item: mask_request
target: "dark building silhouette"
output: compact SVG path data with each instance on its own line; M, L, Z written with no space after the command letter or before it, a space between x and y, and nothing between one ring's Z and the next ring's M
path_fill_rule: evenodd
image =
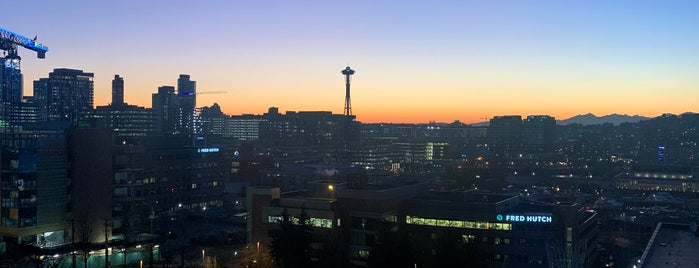
M118 137L131 136L145 136L145 135L157 133L157 124L152 109L128 104L114 106L110 105L106 106L96 106L94 113L94 117L96 126L109 128L114 131L115 141L118 142Z
M75 232L75 242L84 242L93 243L105 241L104 226L105 219L111 220L112 216L113 180L114 173L112 160L113 152L113 134L111 129L103 128L72 128L67 131L67 153L69 166L68 173L70 183L68 187L70 198L67 205L70 224L71 230Z
M42 78L34 82L34 96L37 107L39 121L44 122L48 121L63 122L68 122L73 126L78 126L86 120L93 108L93 97L94 85L93 80L94 74L72 69L55 69L50 73L48 78Z
M497 116L491 119L487 131L487 135L489 142L489 146L491 146L491 150L497 154L499 154L503 157L510 157L520 152L522 140L522 118L518 115L508 115L506 116Z
M429 191L424 183L383 184L351 183L346 183L317 182L310 184L306 192L282 192L276 187L248 187L248 243L269 243L270 237L279 227L279 220L284 212L295 218L302 210L309 216L309 223L317 237L326 237L339 233L346 234L340 248L346 249L349 262L355 266L367 266L368 257L379 246L381 227L395 223L396 228L406 230L403 234L410 237L421 234L429 235L446 231L454 233L461 243L471 243L482 252L476 257L483 265L503 267L556 267L564 263L569 267L591 267L595 250L593 246L597 235L596 224L597 213L585 210L583 205L572 203L543 204L535 205L523 202L519 196L484 193L473 191ZM419 245L428 247L426 252L435 252L440 245Z
M177 80L177 92L173 86L162 86L158 88L158 93L152 94L152 108L156 118L157 127L162 134L178 134L193 138L198 133L196 110L196 82L190 80L190 76L182 73Z
M175 88L171 86L160 86L157 93L152 94L152 107L155 118L158 131L163 134L175 134L177 130L179 119L179 100L175 92Z
M144 136L148 134L153 134L157 133L157 123L152 109L126 104L123 99L124 87L124 79L115 74L115 78L112 82L112 104L105 106L99 106L95 108L94 115L94 122L95 126L109 128L113 130L115 138L115 142L119 142L119 137L130 136Z
M323 149L339 148L344 146L345 142L345 124L348 117L344 115L334 114L328 111L300 111L298 112L288 111L282 116L277 116L273 114L265 115L267 119L260 130L261 138L270 140L279 145L308 146Z
M134 241L138 233L151 233L149 216L182 210L199 213L206 207L222 206L223 200L223 184L228 180L230 172L230 160L226 158L225 150L218 147L193 147L189 138L182 135L151 135L140 137L129 137L115 147L114 168L114 211L115 233L125 240Z
M195 118L196 100L196 82L190 80L190 76L185 74L181 74L178 79L177 84L177 92L179 108L179 112L178 133L191 137L193 137L196 133L196 122Z
M225 136L226 121L229 117L222 112L220 107L218 103L214 103L211 107L202 107L200 112L201 128L201 133L206 136Z
M535 153L539 154L546 153L552 154L554 150L554 145L556 141L556 121L554 117L546 115L531 115L526 118L523 123L523 136L522 134L523 151L527 153Z
M124 103L124 82L123 78L118 75L115 75L113 80L112 81L112 106L116 106L125 104Z

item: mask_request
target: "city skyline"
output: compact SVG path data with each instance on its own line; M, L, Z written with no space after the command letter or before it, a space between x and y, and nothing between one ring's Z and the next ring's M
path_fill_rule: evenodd
M282 110L323 110L342 115L344 87L341 71L347 64L357 71L352 80L353 112L361 122L421 123L430 121L475 123L496 115L517 114L523 115L550 114L559 120L590 112L599 115L618 113L652 117L667 113L696 112L699 57L691 50L699 44L699 38L692 26L699 22L691 13L699 4L679 1L669 5L651 2L582 3L546 1L520 1L503 4L483 3L353 2L351 6L334 3L299 2L289 3L233 3L214 1L189 5L185 2L155 1L146 2L124 1L118 5L85 1L58 3L43 1L37 10L37 3L16 3L1 26L28 36L38 35L38 40L50 48L45 60L38 60L29 51L21 51L25 95L32 95L31 81L47 76L54 68L76 68L95 74L95 106L111 103L111 81L116 73L124 78L124 98L127 103L150 107L151 96L161 85L175 85L178 74L189 74L197 83L198 91L229 91L226 95L199 95L197 106L209 106L217 101L227 114L263 113L272 105Z

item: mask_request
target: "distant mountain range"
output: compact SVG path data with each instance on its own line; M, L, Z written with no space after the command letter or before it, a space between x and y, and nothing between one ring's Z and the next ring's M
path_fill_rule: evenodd
M618 125L624 123L638 123L638 122L652 119L654 118L636 115L617 114L613 114L602 116L597 116L591 113L583 114L577 115L567 119L561 120L557 120L557 124L560 125L579 124L584 125L598 125L603 124L610 123L614 125ZM661 115L655 118L661 118L667 116L677 116L681 117L685 115L695 115L698 113L687 112L679 115L667 114ZM470 124L470 126L488 126L490 122L486 121L487 122L479 122Z
M587 125L595 125L609 123L616 125L623 123L636 123L640 121L651 119L651 118L635 115L632 116L624 114L613 114L602 116L597 116L591 113L586 114L578 115L564 120L558 120L557 123L559 125L578 124Z

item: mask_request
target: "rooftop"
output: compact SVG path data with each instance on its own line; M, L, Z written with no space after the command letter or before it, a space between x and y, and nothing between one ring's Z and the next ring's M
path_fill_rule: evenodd
M638 267L699 267L699 255L696 250L699 246L699 238L696 234L696 226L693 232L691 226L686 224L659 223L644 252L639 263Z

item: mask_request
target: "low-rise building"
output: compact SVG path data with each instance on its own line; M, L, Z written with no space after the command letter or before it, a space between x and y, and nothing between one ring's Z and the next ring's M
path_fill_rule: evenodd
M424 183L408 181L391 185L369 184L360 176L345 183L321 182L309 185L308 190L285 193L281 193L278 188L248 188L249 219L248 226L248 243L270 243L270 231L276 229L282 212L286 210L289 215L294 216L303 209L311 219L310 224L318 234L338 230L347 235L344 242L348 249L349 261L354 265L365 266L379 236L382 224L392 223L401 228L407 227L410 232L433 233L448 229L461 235L462 242L474 243L483 252L485 260L490 264L506 267L552 267L591 267L595 257L594 244L596 240L596 213L587 211L577 204L532 204L516 196L484 193L470 190L441 192L428 190Z

